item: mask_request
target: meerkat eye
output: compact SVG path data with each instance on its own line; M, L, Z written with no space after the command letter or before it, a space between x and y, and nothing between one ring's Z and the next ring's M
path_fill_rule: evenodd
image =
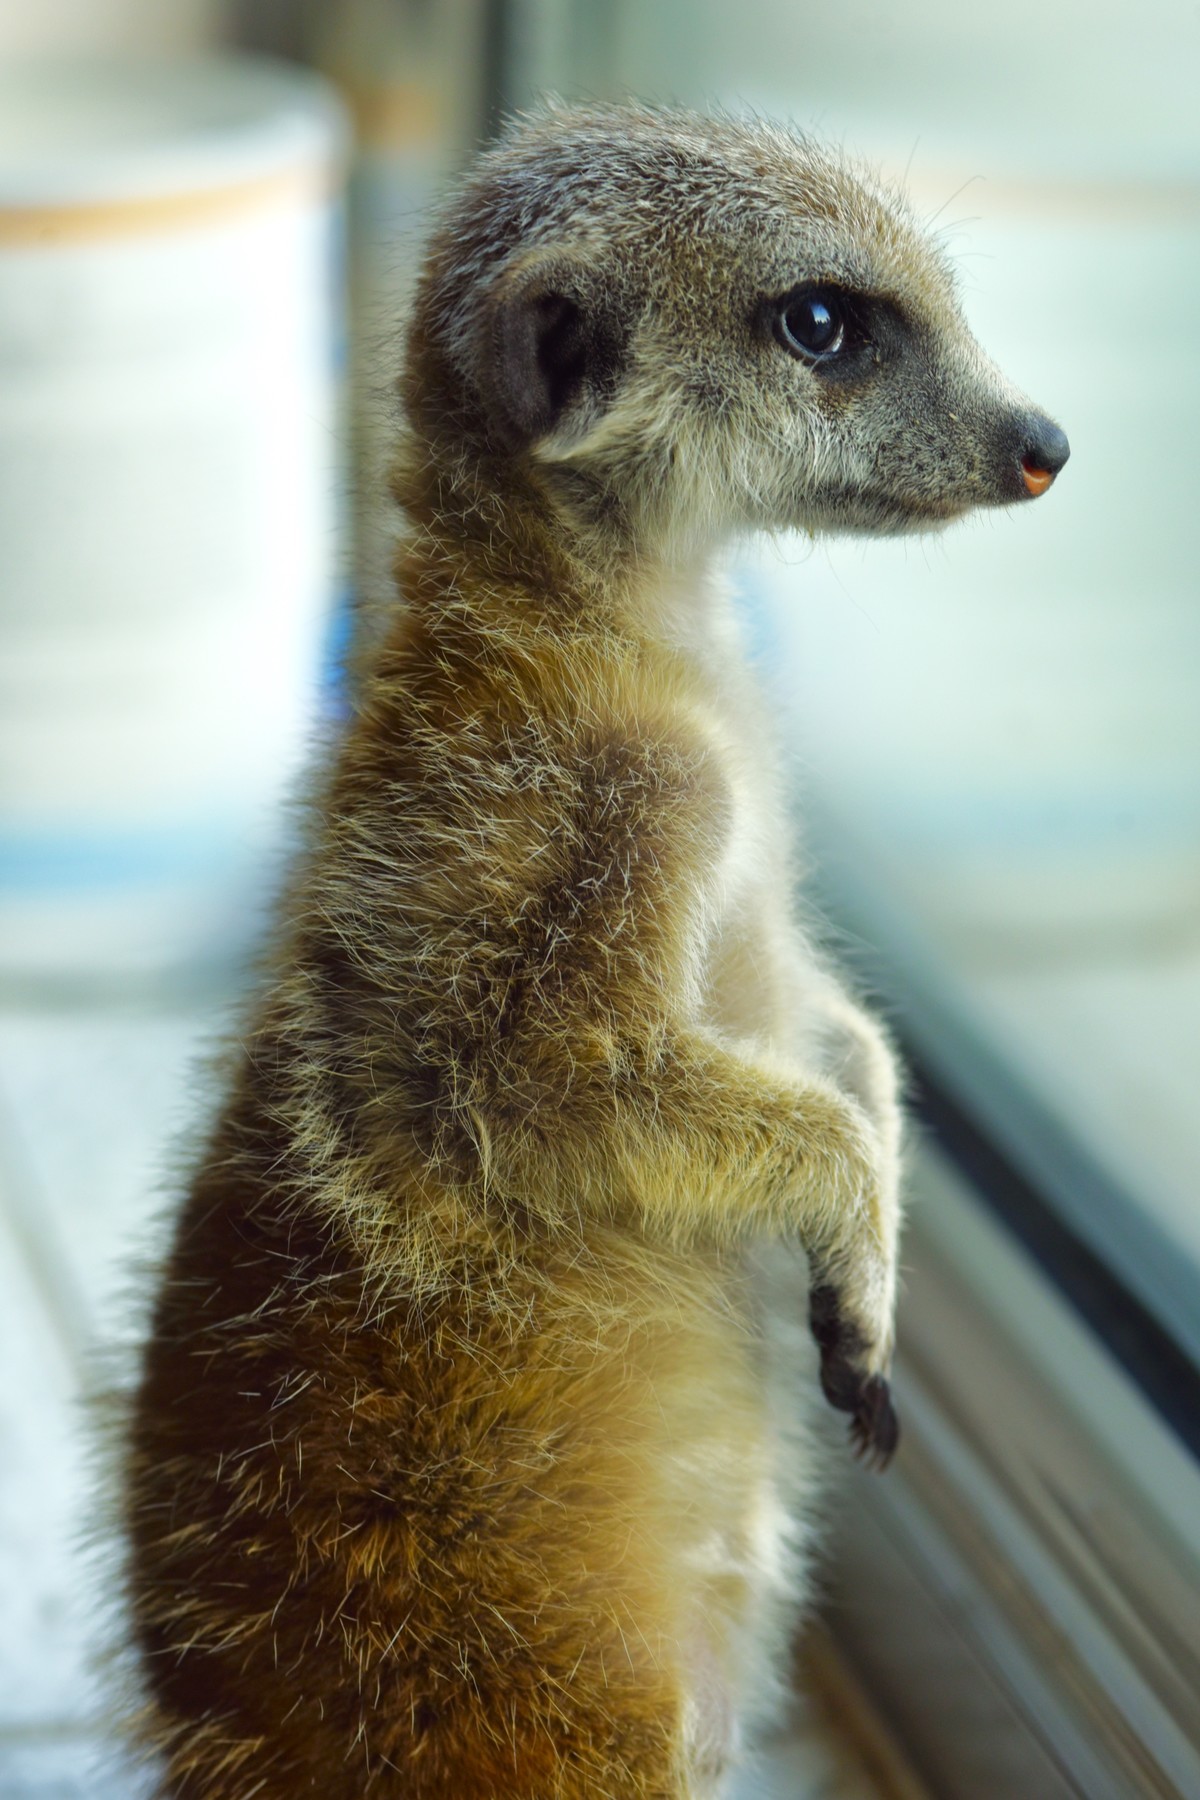
M776 331L780 341L790 352L811 361L823 360L836 355L846 346L849 324L846 305L840 295L830 288L815 287L788 294L780 304L776 319Z

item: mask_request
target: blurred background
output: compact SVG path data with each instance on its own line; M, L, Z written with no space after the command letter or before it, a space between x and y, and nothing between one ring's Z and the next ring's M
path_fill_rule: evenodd
M1036 15L935 0L822 8L760 0L170 0L0 0L0 1341L0 1796L134 1792L118 1765L93 1768L103 1704L88 1665L108 1578L86 1571L76 1546L97 1505L77 1408L107 1354L137 1331L128 1262L158 1242L175 1151L210 1105L202 1060L233 1014L290 840L298 783L345 717L349 646L386 593L394 521L381 500L405 310L430 203L507 112L545 93L755 107L865 153L906 185L960 267L968 319L1001 368L1069 431L1073 459L1048 499L917 542L741 545L732 565L749 641L779 711L829 935L903 1036L931 1141L942 1105L986 1142L1060 1235L1056 1258L989 1189L984 1243L919 1169L912 1286L952 1243L995 1271L1014 1245L1149 1406L1163 1457L1193 1429L1200 1286L1200 620L1194 550L1199 458L1200 7L1157 0L1140 9L1067 0ZM1167 1480L1132 1425L1112 1455L1186 1536L1182 1461ZM1085 1267L1118 1293L1120 1321L1070 1286ZM971 1793L1055 1793L993 1768ZM1128 1351L1130 1318L1171 1370ZM899 1792L859 1773L844 1792ZM1014 1266L996 1316L1026 1279Z

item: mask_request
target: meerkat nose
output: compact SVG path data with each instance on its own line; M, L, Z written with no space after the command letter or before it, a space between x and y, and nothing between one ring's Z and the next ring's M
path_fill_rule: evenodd
M1019 456L1022 479L1029 494L1035 497L1046 491L1069 458L1070 448L1066 434L1050 420L1040 415L1032 415Z

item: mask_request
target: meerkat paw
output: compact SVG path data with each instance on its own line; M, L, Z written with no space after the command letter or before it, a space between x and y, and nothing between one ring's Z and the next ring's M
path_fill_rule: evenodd
M851 1414L850 1435L855 1455L875 1469L882 1470L890 1461L899 1441L899 1426L886 1375L882 1372L890 1358L891 1331L890 1314L882 1337L876 1335L873 1349L872 1335L857 1322L844 1291L830 1282L821 1282L810 1291L809 1326L821 1352L820 1380L825 1398L835 1409Z
M846 1124L841 1138L836 1180L828 1185L808 1239L811 1279L809 1326L820 1350L822 1391L830 1405L851 1415L851 1439L857 1454L875 1467L884 1468L896 1449L899 1430L888 1381L893 1343L898 1243L901 1217L899 1149L893 1133L877 1131L861 1106L843 1096Z

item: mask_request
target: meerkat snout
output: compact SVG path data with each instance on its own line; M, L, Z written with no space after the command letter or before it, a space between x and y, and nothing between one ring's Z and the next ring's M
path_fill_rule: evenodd
M1029 420L1026 435L1020 449L1018 459L1023 486L1030 496L1036 497L1048 489L1069 458L1070 448L1066 434L1052 421L1042 415L1033 415Z

